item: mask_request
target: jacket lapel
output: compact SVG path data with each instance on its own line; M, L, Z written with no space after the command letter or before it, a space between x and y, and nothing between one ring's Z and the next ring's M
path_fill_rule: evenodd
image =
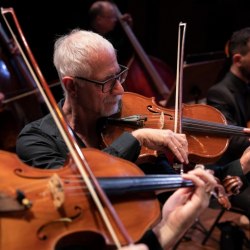
M247 111L246 102L244 96L242 96L242 93L241 93L239 88L237 82L234 82L234 84L230 84L229 87L229 89L232 94L235 98L234 99L235 107L236 107L239 114L241 118L240 120L244 123L247 121L247 116L246 109ZM237 79L234 79L234 81L237 81Z

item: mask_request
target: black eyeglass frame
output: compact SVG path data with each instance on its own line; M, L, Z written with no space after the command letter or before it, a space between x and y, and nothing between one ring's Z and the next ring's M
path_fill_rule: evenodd
M98 85L102 86L102 92L105 93L112 91L115 85L117 80L118 80L121 75L127 72L128 72L129 68L123 65L118 64L121 70L118 74L104 81L102 81L92 80L87 78L76 76L72 77L74 78L82 80L89 82L94 83ZM113 80L114 80L111 85L109 90L104 92L104 85L110 81ZM122 84L126 79L127 75L128 74L126 74L124 78L124 79L118 81Z

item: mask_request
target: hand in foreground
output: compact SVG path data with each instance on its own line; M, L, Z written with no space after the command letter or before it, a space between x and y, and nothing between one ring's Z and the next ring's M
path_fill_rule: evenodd
M167 249L173 246L183 235L186 231L195 221L195 220L201 213L208 206L211 194L213 190L217 183L213 175L209 172L205 170L199 169L195 169L185 174L183 174L183 178L193 181L195 187L189 188L181 188L175 191L166 202L163 207L162 214L162 220L153 230L162 246L162 247Z
M131 28L133 25L133 21L132 16L128 13L126 13L122 15L122 20L126 22L127 22L127 23Z
M171 150L178 160L182 163L188 164L188 142L187 142L185 134L174 133L173 131L169 130L155 129L145 128L143 129L139 129L132 132L132 135L137 138L141 144L141 145L150 148L148 149L156 150L160 151L164 153L167 153L167 151Z

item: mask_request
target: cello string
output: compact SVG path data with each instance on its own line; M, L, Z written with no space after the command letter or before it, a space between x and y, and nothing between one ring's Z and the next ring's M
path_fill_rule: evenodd
M175 190L180 187L193 185L190 181L184 179L179 175L159 175L141 176L135 175L137 176L133 176L125 177L121 176L107 177L108 183L108 188L112 190L116 190L116 192L119 187L121 179L129 181L127 184L128 191L144 191L147 187L147 191L164 190ZM70 194L70 196L77 196L83 193L86 194L91 194L88 192L88 188L85 183L81 178L81 175L77 175L67 174L69 175L62 176L59 183L62 185L60 188L65 194ZM16 190L22 191L28 199L34 196L37 198L44 198L47 196L51 196L51 191L48 183L51 178L47 178L49 179L37 180L37 179L32 181L28 184L18 185ZM122 185L122 194L126 191ZM110 188L113 180L114 187ZM102 179L105 183L105 177L99 179ZM134 182L130 182L132 178ZM133 190L130 188L134 188Z

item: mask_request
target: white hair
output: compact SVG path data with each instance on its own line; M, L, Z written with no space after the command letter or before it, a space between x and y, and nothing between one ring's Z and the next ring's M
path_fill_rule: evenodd
M82 30L78 29L74 29L68 34L61 37L57 39L54 45L54 54L53 59L54 65L58 73L60 79L65 76L75 76L79 75L88 78L93 74L93 69L100 59L102 52L116 53L114 47L108 40L104 38L100 35L91 31Z

